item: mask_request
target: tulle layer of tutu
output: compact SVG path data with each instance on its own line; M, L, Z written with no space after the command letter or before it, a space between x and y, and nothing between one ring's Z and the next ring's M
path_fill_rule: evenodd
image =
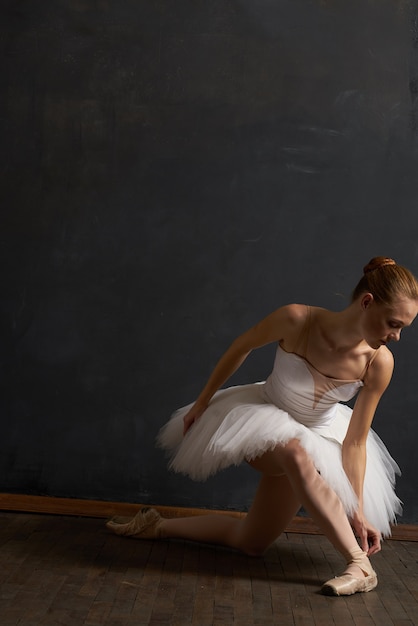
M157 442L170 456L169 467L176 472L182 473L196 480L202 480L231 465L238 465L244 461L254 459L279 444L284 444L294 438L298 439L311 458L323 478L338 495L348 515L352 514L357 506L357 499L342 465L341 446L347 430L352 411L346 405L338 404L336 415L333 419L331 425L309 428L295 420L290 414L265 401L262 382L220 390L216 393L206 411L183 438L183 417L193 404L180 408L160 431ZM367 443L367 462L363 493L365 514L368 520L386 536L390 536L390 524L395 523L397 515L401 513L401 503L394 490L396 474L400 474L399 468L376 433L370 430Z

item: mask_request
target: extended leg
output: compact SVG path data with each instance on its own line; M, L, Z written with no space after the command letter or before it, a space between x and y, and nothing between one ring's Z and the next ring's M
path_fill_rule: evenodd
M167 536L220 544L239 549L249 554L258 555L262 554L275 539L279 536L296 513L300 506L286 476L268 476L262 475L254 501L247 516L242 520L230 517L213 515L164 520L162 524L162 532Z
M208 543L214 543L238 549L252 555L261 555L275 539L281 534L298 510L300 505L286 476L268 476L262 475L254 501L247 516L243 519L216 514L169 519L156 517L151 532L138 532L137 537L156 536L170 538L178 538ZM109 523L108 527L118 533L134 536L135 524L115 524Z

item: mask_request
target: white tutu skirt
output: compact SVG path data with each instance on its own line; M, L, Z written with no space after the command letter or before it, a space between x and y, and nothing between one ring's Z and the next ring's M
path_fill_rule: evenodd
M263 382L220 390L214 395L206 411L183 438L183 417L193 405L189 405L177 410L159 433L156 443L170 454L169 468L177 472L182 473L195 480L202 480L229 466L253 459L280 444L284 444L294 438L298 439L313 461L318 471L331 488L336 491L349 517L357 507L357 499L342 465L341 445L347 430L352 410L344 404L337 404L337 414L332 420L331 425L309 428L294 419L290 414L267 402L263 393ZM376 433L370 430L367 442L367 462L363 493L365 517L386 536L391 535L390 524L396 522L396 515L402 512L401 503L394 490L396 474L400 474L399 468Z

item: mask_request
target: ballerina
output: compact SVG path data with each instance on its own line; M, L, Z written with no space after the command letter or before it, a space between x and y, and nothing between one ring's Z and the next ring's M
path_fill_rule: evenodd
M245 461L261 475L256 495L248 513L243 519L213 514L172 519L164 518L154 509L142 508L132 520L115 518L106 524L115 534L145 539L176 538L224 545L255 556L260 555L274 542L302 506L348 564L343 573L323 584L322 593L334 595L346 595L373 590L377 584L377 576L368 558L381 549L381 536L390 536L390 526L401 511L401 504L394 490L395 476L399 468L371 426L378 403L389 383L393 372L393 357L387 345L390 341L399 341L402 329L411 325L418 312L418 282L410 271L389 258L376 256L366 266L348 307L338 312L312 306L292 304L281 307L235 340L219 361L196 401L177 411L159 433L158 444L171 453L170 468L200 481L228 466ZM220 389L252 351L271 342L278 342L273 371L265 382ZM353 409L343 404L356 396Z

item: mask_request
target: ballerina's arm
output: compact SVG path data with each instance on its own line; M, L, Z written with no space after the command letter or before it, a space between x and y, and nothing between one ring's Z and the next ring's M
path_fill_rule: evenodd
M293 304L279 308L254 326L236 338L217 363L205 386L191 409L184 417L184 435L194 422L203 414L215 392L222 386L243 363L252 350L274 342L279 341L298 332L306 318L306 306Z
M382 395L389 384L393 371L393 356L387 348L380 348L379 353L370 366L365 379L364 386L360 392L356 401L350 422L342 447L342 457L344 469L358 498L358 508L353 517L352 523L360 539L363 550L371 554L380 550L380 534L366 519L363 512L363 486L367 460L366 449L366 442L376 409Z

